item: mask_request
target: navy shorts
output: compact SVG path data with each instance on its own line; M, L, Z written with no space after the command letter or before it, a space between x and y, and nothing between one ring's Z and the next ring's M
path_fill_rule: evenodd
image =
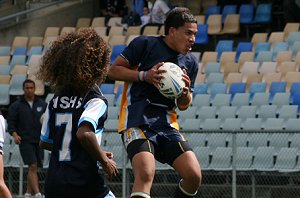
M190 146L182 134L178 130L171 128L166 128L159 130L153 130L146 126L143 126L139 128L130 128L122 132L122 139L127 151L129 159L132 160L133 156L138 153L142 151L147 151L151 152L158 161L162 163L166 163L172 166L174 160L184 152L192 150Z
M40 148L38 143L21 143L19 146L20 151L24 164L29 165L37 163L38 168L39 167L42 167L43 163L42 163L44 151Z

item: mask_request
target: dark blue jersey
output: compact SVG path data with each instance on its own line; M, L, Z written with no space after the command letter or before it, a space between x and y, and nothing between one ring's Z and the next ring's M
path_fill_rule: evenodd
M178 129L177 117L175 109L176 105L175 101L164 97L155 86L146 82L135 82L129 83L125 82L121 103L121 107L119 127L119 132L132 127L138 127L142 125L148 125L149 127L154 129L162 127L170 127ZM186 69L187 73L191 80L191 90L193 91L194 84L198 71L198 63L195 57L190 53L182 55L168 47L163 40L163 37L140 36L133 40L125 50L121 54L122 57L127 60L132 67L137 67L139 71L147 71L160 62L173 62L183 69Z
M41 135L41 141L52 144L53 148L52 149L48 172L46 180L45 190L45 194L52 197L96 197L102 194L106 195L108 192L108 188L104 184L102 176L98 174L98 170L97 161L92 158L79 142L76 136L77 129L82 122L88 122L92 124L99 143L100 145L104 122L107 117L107 101L103 96L99 88L97 87L88 92L86 96L82 98L78 96L62 95L55 95L51 101L50 101L45 114Z

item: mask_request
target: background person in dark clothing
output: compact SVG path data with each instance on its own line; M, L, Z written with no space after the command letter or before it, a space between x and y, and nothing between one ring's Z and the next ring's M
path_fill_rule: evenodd
M122 17L125 15L127 15L127 8L125 0L100 0L100 16L104 16L105 18L105 24L107 24L107 23L111 17Z
M25 194L25 198L30 197L32 193L37 197L42 197L39 189L37 171L38 167L42 167L42 157L43 151L39 147L39 141L41 128L41 124L40 119L46 108L46 103L35 95L35 85L34 81L28 79L23 82L24 95L22 96L9 107L7 120L8 124L8 129L9 133L13 136L15 143L19 145L20 152L23 160L25 164L29 166L28 168L27 183L27 189Z

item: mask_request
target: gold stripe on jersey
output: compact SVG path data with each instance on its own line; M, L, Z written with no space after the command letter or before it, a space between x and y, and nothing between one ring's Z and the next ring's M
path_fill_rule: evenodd
M123 89L121 102L120 107L119 119L118 128L118 132L121 133L121 131L125 130L126 128L127 123L126 122L128 112L127 111L127 107L129 102L128 101L127 95L129 84L128 82L124 82L124 86Z

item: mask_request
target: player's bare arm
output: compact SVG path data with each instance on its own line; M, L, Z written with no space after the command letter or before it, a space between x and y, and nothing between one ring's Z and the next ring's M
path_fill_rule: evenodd
M182 94L177 100L177 105L179 110L183 110L187 109L192 102L192 92L190 90L190 86L191 82L189 77L185 69L183 69L184 74L183 72L182 78L185 83L185 88L184 86Z
M83 122L79 127L77 131L76 135L78 139L84 148L93 158L101 163L104 171L108 174L109 177L116 176L118 172L117 165L113 160L108 157L107 152L102 151L102 150L97 141L93 128L90 123L86 122Z

